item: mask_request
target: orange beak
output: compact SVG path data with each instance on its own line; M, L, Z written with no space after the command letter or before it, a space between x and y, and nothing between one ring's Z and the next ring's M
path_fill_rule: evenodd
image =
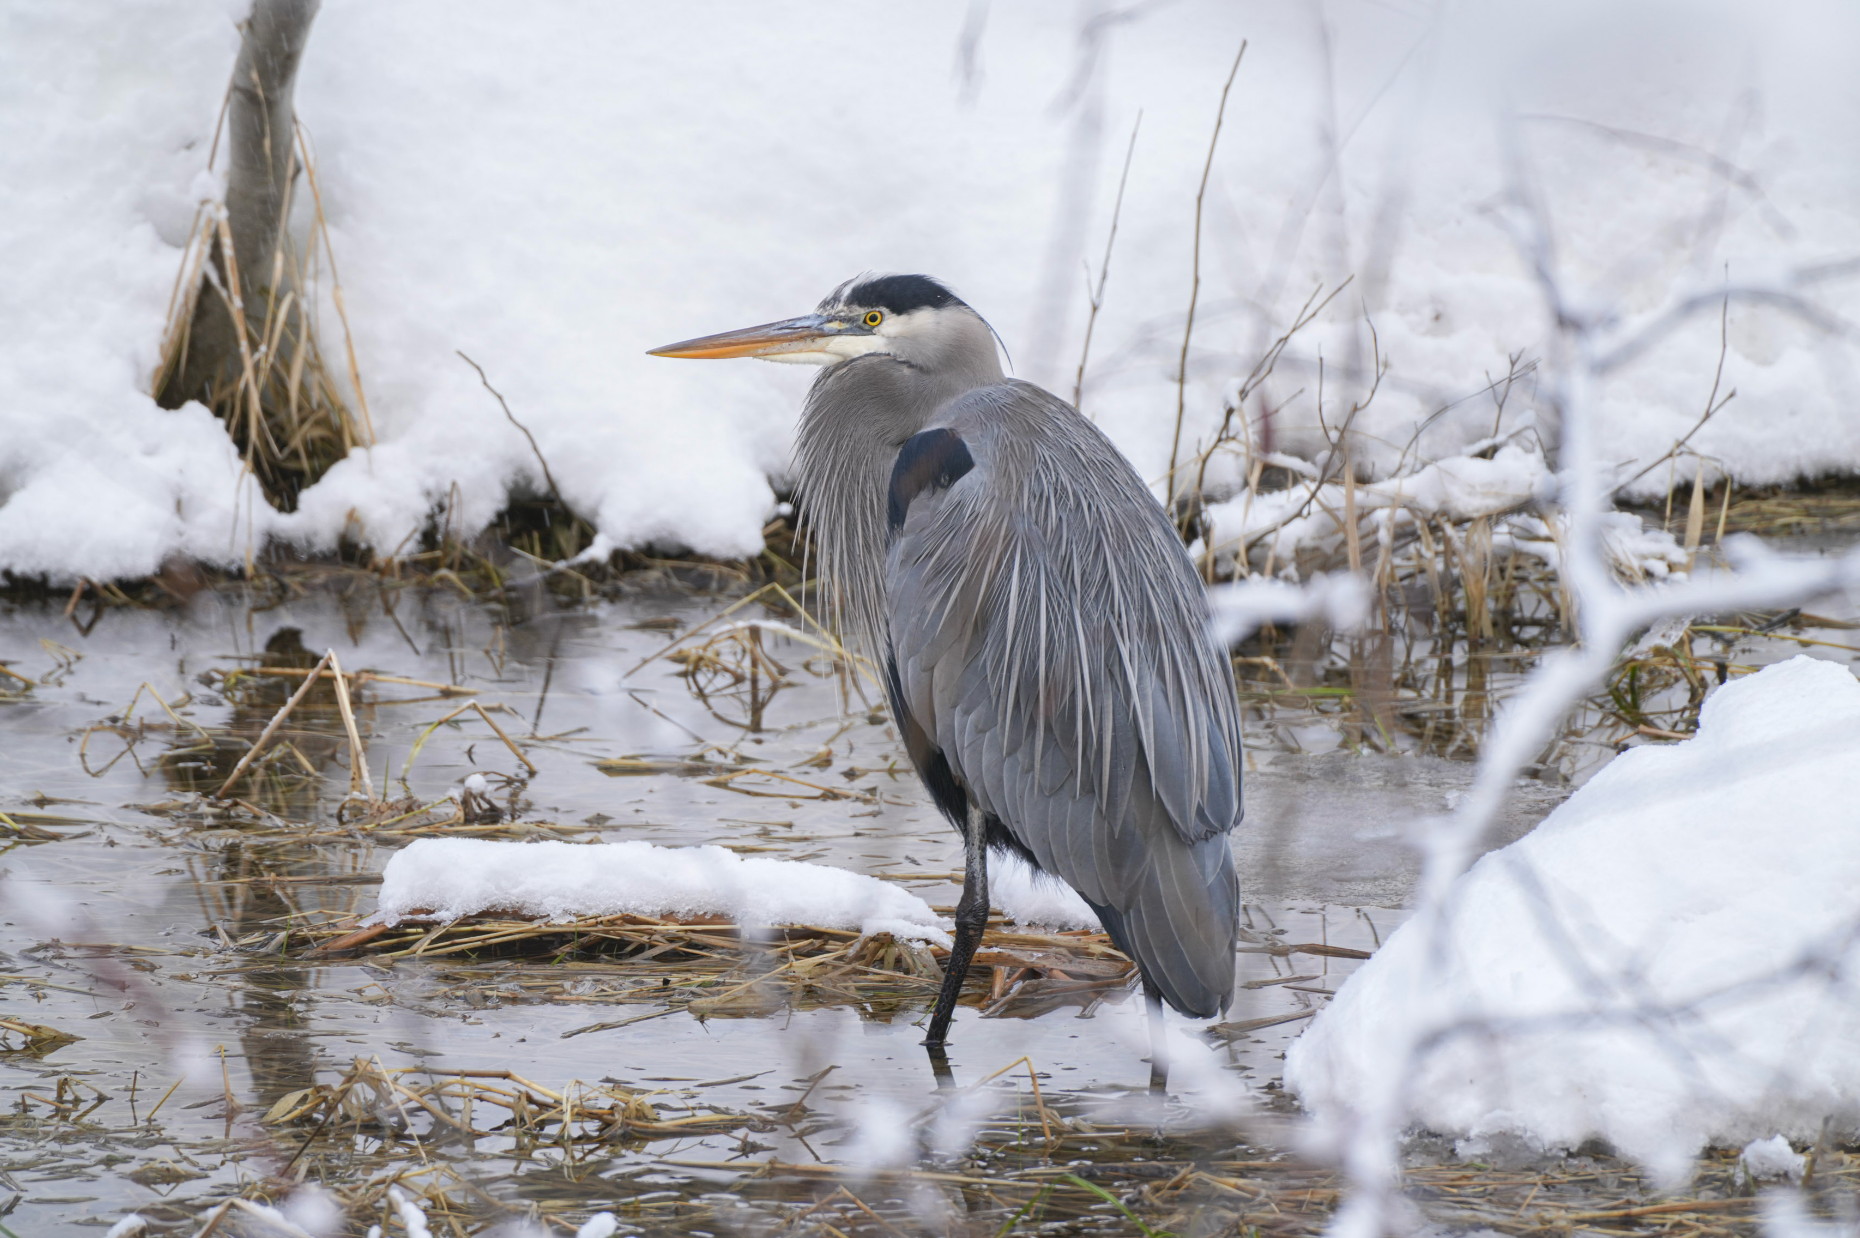
M649 350L649 355L684 358L713 359L744 357L779 357L784 353L817 352L821 341L838 335L859 333L859 329L850 323L815 313L787 320L683 341Z

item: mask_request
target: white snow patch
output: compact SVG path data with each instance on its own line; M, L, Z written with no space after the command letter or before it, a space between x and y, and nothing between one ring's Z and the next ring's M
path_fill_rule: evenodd
M576 1238L611 1238L618 1228L618 1220L612 1212L603 1211L592 1216L577 1230Z
M1230 647L1266 623L1294 623L1320 617L1338 631L1353 630L1367 615L1372 594L1366 582L1352 574L1341 572L1316 576L1301 585L1278 579L1256 577L1209 589L1209 602L1217 640Z
M339 1203L330 1193L314 1182L306 1182L293 1191L284 1203L282 1210L285 1220L317 1238L332 1238L342 1230L343 1211Z
M1798 1182L1802 1179L1806 1165L1806 1157L1794 1151L1785 1136L1778 1134L1767 1139L1755 1140L1746 1145L1740 1154L1740 1163L1745 1174L1751 1181L1768 1181L1783 1180Z
M1149 8L1084 40L1073 6L993 5L964 73L950 74L969 6L894 4L812 23L775 4L534 6L517 22L497 0L329 1L315 19L297 88L379 445L342 462L282 514L256 494L223 427L198 406L164 413L149 398L163 323L196 206L224 192L206 161L238 42L227 5L151 0L135 5L18 5L1 20L0 179L10 190L0 233L0 569L61 579L146 574L177 552L230 566L270 536L325 550L346 530L392 554L456 491L455 529L482 528L515 490L543 488L532 449L454 350L481 362L534 438L569 503L599 528L598 551L657 543L727 556L759 551L808 373L795 367L677 363L643 353L669 340L805 312L836 282L862 269L923 270L950 279L1008 340L1021 375L1069 396L1087 313L1077 271L1100 260L1129 119L1144 117L1082 403L1150 479L1170 458L1180 314L1192 256L1183 228L1204 167L1211 102L1243 34L1254 39L1228 112L1274 120L1226 128L1208 186L1215 251L1187 380L1183 452L1212 439L1230 376L1248 369L1314 284L1359 279L1289 350L1270 381L1273 458L1315 460L1328 448L1315 409L1316 357L1358 357L1368 313L1390 372L1354 425L1356 461L1380 479L1502 435L1527 443L1539 375L1522 375L1502 414L1484 379L1547 355L1555 325L1491 211L1507 162L1495 108L1534 119L1521 138L1552 202L1560 256L1642 322L1681 293L1860 251L1860 122L1843 53L1860 33L1853 4L1736 5L1708 0L1681 23L1653 0L1415 9L1356 5L1314 22L1307 8L1193 0ZM1602 454L1632 472L1657 459L1696 422L1727 338L1722 388L1740 393L1688 445L1753 485L1860 464L1860 425L1843 393L1856 349L1770 306L1731 303L1726 325L1703 313L1610 377L1598 429ZM1462 512L1520 493L1491 461L1447 460L1407 482L1412 500ZM1860 312L1860 280L1808 289L1834 319ZM325 356L344 357L327 279L320 290ZM902 85L840 95L849 63L866 82ZM1654 468L1638 492L1664 492L1669 470ZM1705 150L1750 178L1728 185ZM1356 94L1333 98L1333 66Z
M1498 513L1554 494L1554 482L1541 454L1506 444L1489 459L1473 456L1447 458L1378 484L1366 484L1359 489L1359 506L1365 497L1394 506L1402 506L1455 520L1466 520Z
M147 1222L139 1214L131 1213L126 1215L113 1224L103 1238L134 1238L147 1232Z
M1860 917L1851 894L1860 884L1860 682L1839 664L1799 657L1722 687L1703 704L1697 737L1680 744L1636 748L1615 759L1525 838L1482 859L1451 888L1441 940L1429 942L1407 923L1352 977L1286 1055L1285 1083L1324 1123L1346 1121L1365 1078L1406 1069L1411 1117L1431 1129L1474 1138L1510 1133L1548 1147L1570 1147L1597 1135L1664 1174L1677 1176L1707 1142L1734 1146L1770 1134L1812 1141L1829 1113L1849 1130L1860 1107L1860 1000L1840 976L1860 966ZM1412 1066L1395 1056L1400 1032L1435 1038Z
M1036 871L1023 860L1011 853L997 852L989 856L989 894L992 905L1021 925L1058 929L1101 929L1100 921L1078 893L1056 877Z
M628 913L655 916L721 915L743 925L810 924L948 945L949 939L936 915L922 899L885 881L831 866L738 855L720 846L668 848L640 841L580 845L556 841L520 843L470 839L420 839L391 856L384 870L377 912L369 923L394 923L413 914L447 921L492 910L555 919Z
M408 1196L397 1187L389 1187L388 1194L396 1209L406 1232L406 1238L431 1238L431 1234L424 1211L417 1201Z
M1369 518L1383 539L1418 517L1440 516L1454 522L1490 516L1494 551L1517 549L1561 569L1562 516L1557 529L1525 508L1556 493L1557 482L1541 454L1507 444L1489 459L1473 456L1446 459L1381 482L1358 484L1354 500L1359 516ZM1247 491L1205 509L1217 562L1233 564L1244 546L1290 572L1301 550L1337 551L1345 540L1337 515L1345 510L1344 485L1332 480L1318 486L1297 483L1286 489L1256 493ZM1634 513L1610 511L1600 519L1602 544L1607 561L1618 574L1631 579L1661 578L1685 566L1688 558L1670 532L1646 528ZM1285 615L1274 614L1263 592L1258 618L1292 620L1310 617L1315 607L1344 610L1331 621L1346 627L1353 609L1346 594L1307 595L1304 603L1287 602ZM1250 630L1240 621L1235 639ZM1366 592L1357 605L1367 606Z

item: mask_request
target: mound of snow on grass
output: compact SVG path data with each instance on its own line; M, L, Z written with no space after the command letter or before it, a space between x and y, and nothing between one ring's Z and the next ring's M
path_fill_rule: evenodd
M1754 1140L1742 1150L1739 1159L1745 1175L1753 1181L1787 1180L1800 1182L1806 1168L1806 1156L1796 1152L1782 1135L1776 1135L1766 1140Z
M1402 927L1351 979L1286 1055L1285 1083L1322 1121L1347 1122L1364 1081L1405 1069L1411 1118L1429 1128L1473 1140L1511 1136L1565 1149L1595 1135L1667 1175L1678 1175L1703 1144L1738 1145L1773 1133L1813 1142L1827 1114L1852 1131L1860 1104L1860 899L1860 682L1840 665L1801 656L1720 688L1702 707L1698 736L1684 743L1630 750L1603 769L1526 838L1482 858L1450 891L1445 930L1430 942L1417 921ZM1428 1046L1412 1069L1396 1057L1397 1029Z
M741 856L719 846L667 848L640 841L593 844L556 842L518 843L468 839L421 839L391 856L385 869L374 922L396 923L414 914L448 920L493 911L553 919L622 914L661 916L719 915L745 926L805 924L870 933L887 932L902 939L949 944L938 917L922 899L885 881L826 865Z

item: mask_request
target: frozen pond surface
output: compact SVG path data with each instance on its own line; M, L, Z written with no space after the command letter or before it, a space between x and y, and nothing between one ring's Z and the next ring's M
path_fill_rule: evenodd
M403 592L391 612L372 585L346 597L324 589L261 610L209 591L174 612L107 610L84 635L54 606L0 611L0 661L36 683L0 702L0 806L26 838L7 849L0 921L0 1013L83 1037L44 1054L0 1057L0 1207L18 1194L4 1225L21 1234L106 1222L132 1208L181 1233L202 1204L265 1175L366 1176L317 1155L292 1162L302 1131L285 1138L259 1120L282 1096L341 1076L359 1056L384 1066L516 1072L549 1087L600 1079L664 1093L659 1104L766 1110L805 1102L809 1127L612 1146L611 1155L563 1163L504 1140L372 1148L373 1160L454 1161L491 1197L518 1205L534 1191L610 1208L659 1190L681 1207L740 1179L730 1160L894 1164L914 1147L908 1123L938 1096L920 1041L923 1003L850 1003L700 1020L683 1011L604 1031L564 1034L655 1010L608 1003L572 974L612 975L619 965L560 964L541 999L523 988L541 968L442 960L264 960L228 944L310 908L367 913L391 847L342 822L348 755L336 709L305 705L284 731L308 776L269 780L244 824L201 822L198 792L223 779L239 749L206 751L191 726L254 736L291 686L225 691L224 672L260 664L301 667L333 648L345 669L386 675L362 688L358 712L375 787L429 803L482 772L496 801L561 836L724 846L746 853L832 864L902 882L937 907L954 903L961 847L920 790L885 716L812 648L765 632L763 650L789 672L787 686L705 684L704 666L655 656L725 606L717 597L666 597L518 616L445 593ZM1172 1133L1225 1127L1226 1155L1273 1157L1293 1139L1276 1091L1282 1048L1355 961L1258 951L1236 960L1243 986L1226 1020L1262 1026L1212 1047L1194 1023L1172 1018L1173 1096L1165 1112L1145 1100L1147 1037L1137 1001L1095 1001L1018 1019L959 1012L949 1055L959 1085L1028 1058L1055 1109ZM1473 767L1435 758L1249 751L1246 819L1234 840L1253 935L1369 951L1398 923L1416 865L1402 841L1406 822L1445 809ZM975 1127L1017 1104L1012 1091L989 1112L948 1113L931 1127L930 1150L972 1164ZM1523 833L1566 792L1523 783L1494 845ZM538 768L532 777L477 712L432 728L467 699L478 701ZM746 762L796 780L707 781L720 762ZM611 777L594 763L626 756L643 772ZM713 1200L680 1225L720 1216Z

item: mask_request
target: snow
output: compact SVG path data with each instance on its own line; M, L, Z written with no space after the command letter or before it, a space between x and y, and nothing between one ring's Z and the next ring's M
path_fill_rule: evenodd
M1209 183L1200 303L1186 395L1185 448L1212 436L1223 395L1316 284L1358 279L1292 347L1258 397L1283 408L1267 427L1249 405L1246 430L1279 459L1321 459L1316 359L1326 357L1326 425L1360 392L1369 315L1389 374L1354 426L1356 460L1377 483L1409 471L1408 496L1438 510L1472 510L1520 479L1452 457L1496 435L1523 452L1545 435L1536 370L1550 335L1542 302L1490 212L1505 167L1496 98L1533 117L1519 132L1576 278L1633 320L1649 320L1678 295L1860 251L1860 111L1842 55L1860 35L1860 10L1828 0L1762 6L1538 3L1411 13L1381 5L1306 5L1185 0L1105 23L1067 6L887 6L801 23L779 5L539 6L518 18L491 0L328 1L313 27L298 88L379 446L341 462L286 515L265 505L219 424L197 407L164 413L148 398L166 311L196 205L220 192L207 164L243 5L152 0L136 6L11 5L0 18L0 185L0 264L8 273L0 342L0 569L63 581L145 574L176 553L230 566L272 537L326 551L345 530L392 554L448 502L453 526L472 531L540 478L529 447L455 350L480 362L536 439L566 497L611 546L682 547L723 557L755 552L784 473L805 371L747 363L698 365L642 355L667 340L792 315L860 269L925 270L951 280L1002 332L1021 375L1070 395L1086 315L1079 266L1099 261L1129 124L1144 114L1082 402L1151 479L1168 467L1195 198L1220 83L1243 36L1250 39ZM1722 383L1739 395L1691 440L1709 464L1752 484L1860 465L1860 426L1839 395L1856 354L1773 306L1732 305ZM1719 321L1706 313L1614 373L1604 394L1604 453L1618 462L1657 460L1702 412L1719 357ZM1810 289L1836 315L1860 311L1860 279ZM1485 388L1515 353L1523 370L1501 411ZM343 355L327 280L320 290L326 352ZM1669 470L1656 467L1637 489L1663 493ZM1715 177L1711 155L1744 179Z
M1021 925L1059 930L1082 929L1097 931L1101 929L1099 920L1082 898L1061 880L1035 870L1024 861L1011 853L995 852L989 856L989 896L993 906Z
M576 1238L611 1238L618 1228L618 1220L612 1212L601 1212L594 1215L577 1230Z
M623 914L670 916L718 915L745 926L805 924L949 944L937 916L921 898L881 880L827 865L739 856L720 846L669 848L643 842L576 844L554 841L519 843L471 839L420 839L392 855L385 868L374 922L393 924L413 914L447 920L492 911L552 919Z
M1756 1181L1785 1180L1797 1183L1803 1178L1807 1157L1794 1151L1786 1138L1779 1134L1766 1139L1751 1141L1740 1153L1740 1163L1748 1180Z
M1365 581L1350 573L1340 572L1312 577L1301 586L1282 580L1257 576L1209 589L1209 601L1217 640L1231 647L1268 622L1293 623L1321 617L1332 628L1341 631L1353 630L1369 614L1370 591Z
M130 1212L114 1223L105 1234L105 1238L133 1238L146 1232L147 1222L138 1214Z
M388 1195L398 1214L405 1231L406 1238L432 1238L424 1211L416 1201L405 1194L399 1187L391 1186L388 1190ZM370 1226L370 1238L379 1238L381 1227Z
M1801 656L1728 684L1706 699L1695 739L1632 749L1606 766L1527 837L1480 860L1449 890L1444 930L1429 941L1405 925L1353 976L1287 1053L1285 1083L1326 1127L1348 1122L1362 1081L1395 1069L1390 1046L1413 1033L1427 1048L1405 1085L1409 1114L1426 1128L1476 1141L1517 1138L1547 1149L1568 1148L1596 1135L1669 1177L1680 1176L1697 1148L1776 1135L1812 1143L1828 1114L1847 1132L1860 1112L1860 1005L1850 977L1860 962L1860 925L1852 899L1860 866L1860 683L1842 665Z
M1445 458L1354 489L1354 507L1384 536L1427 516L1456 521L1490 518L1495 550L1518 549L1560 568L1566 518L1538 516L1524 509L1556 494L1556 478L1540 452L1506 444L1488 458L1470 455ZM1347 510L1344 484L1327 481L1256 494L1247 491L1205 509L1215 556L1225 571L1234 569L1241 546L1247 547L1252 571L1295 576L1298 555L1307 549L1333 554L1344 544L1344 531L1337 514ZM1636 580L1664 576L1687 565L1688 557L1670 532L1648 528L1633 513L1614 511L1602 516L1602 546L1610 565L1621 575ZM1241 636L1260 620L1297 620L1315 606L1338 610L1348 627L1353 610L1342 593L1305 593L1304 611L1291 603L1301 592L1288 588L1280 614L1269 605L1254 617L1237 612L1230 626ZM1237 587L1257 590L1251 595L1233 594L1230 609L1245 595L1266 602L1268 581L1254 581ZM1205 549L1199 541L1191 550L1198 557ZM1553 533L1548 520L1555 519L1560 527Z

